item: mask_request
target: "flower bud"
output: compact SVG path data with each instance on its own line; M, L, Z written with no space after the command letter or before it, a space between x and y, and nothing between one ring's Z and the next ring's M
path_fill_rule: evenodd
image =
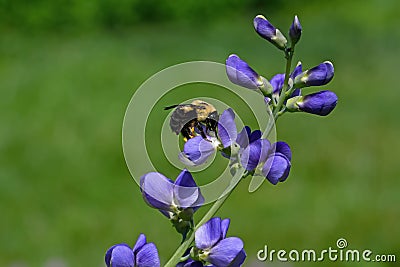
M301 36L302 31L302 27L298 18L297 15L294 18L293 22L289 30L289 34L291 41L293 45L297 43L299 40Z
M317 86L324 85L330 82L332 79L334 75L334 69L333 64L329 61L325 61L317 66L310 69L302 73L296 77L295 77L294 81L294 85L296 88L312 86Z
M297 65L296 66L290 76L290 78L294 80L295 78L303 72L302 69L302 65L301 61L298 61Z
M303 97L301 96L295 96L290 98L289 98L286 103L286 110L291 111L289 112L294 112L299 111L299 106L298 108L297 102L299 102L301 101Z
M273 93L279 95L283 87L285 78L285 74L277 74L271 78L270 82L273 88Z
M271 95L273 91L273 87L269 81L265 78L262 76L260 76L262 81L262 86L259 86L259 88L263 94L265 96L269 96Z
M226 72L229 79L232 83L251 89L256 89L260 87L264 86L264 81L260 75L256 72L244 61L234 54L232 54L227 58L226 63Z
M254 23L254 27L257 33L263 38L267 40L273 44L280 49L283 50L286 48L287 42L286 38L284 37L282 33L271 24L264 16L260 15L259 15L257 16L256 16L253 22Z
M291 98L287 101L286 107L288 111L301 111L322 116L328 115L336 106L338 98L337 98L336 94L327 90L326 90L304 96L298 96Z

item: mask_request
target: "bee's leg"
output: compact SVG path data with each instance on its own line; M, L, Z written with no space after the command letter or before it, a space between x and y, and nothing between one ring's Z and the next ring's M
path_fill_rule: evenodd
M191 138L191 133L190 128L186 127L183 127L181 131L181 133L185 142Z
M208 140L206 135L204 131L204 129L200 123L198 123L197 122L196 127L199 131L201 136L204 138L202 139Z
M211 131L216 132L217 126L217 124L218 122L212 119L208 118L207 117L206 122L207 128Z

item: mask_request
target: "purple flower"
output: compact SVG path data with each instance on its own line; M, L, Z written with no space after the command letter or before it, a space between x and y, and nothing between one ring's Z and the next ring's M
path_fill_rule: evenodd
M325 61L317 66L310 69L297 76L294 81L295 86L298 87L319 86L324 85L330 82L332 79L334 75L334 68L332 63L328 61Z
M285 74L277 74L271 78L270 83L273 89L273 94L279 95L283 87L285 78ZM289 77L290 77L291 81L293 81L296 77L302 73L302 66L301 62L298 62L297 66L295 68ZM300 93L299 89L295 89L291 96L299 95Z
M277 47L282 50L286 48L287 41L286 39L281 32L272 25L264 16L260 15L259 15L254 18L253 24L254 22L254 27L257 33L263 38L267 40L273 44Z
M182 162L187 165L200 165L206 162L210 156L214 155L220 145L220 141L215 137L207 136L207 139L205 139L201 136L197 136L190 139L184 144L183 152L179 154L179 157Z
M188 211L195 211L204 203L204 199L191 174L188 170L184 169L178 176L174 182L163 175L161 173L153 172L148 173L141 177L140 186L144 200L149 206L159 210L166 216L171 219L176 215L185 215L186 217Z
M293 80L299 75L302 73L302 63L299 61L296 66L292 73L291 72L290 78Z
M278 142L272 145L271 145L269 141L265 139L259 139L251 143L248 147L244 149L240 156L241 163L244 168L249 171L254 171L256 175L262 175L266 177L271 183L275 185L279 182L285 181L289 174L291 166L291 154L290 147L284 142Z
M108 249L105 255L105 262L108 267L156 267L160 266L160 262L157 249L154 243L147 243L145 234L140 234L132 250L127 244L118 244L113 246Z
M236 125L234 121L235 117L234 111L230 108L229 108L222 113L218 122L218 134L224 148L231 146L236 139L237 137L237 132Z
M243 149L244 149L250 144L260 139L262 135L262 133L260 130L256 130L252 132L250 127L246 126L242 128L242 130L237 136L236 143Z
M254 170L259 164L265 162L266 158L267 160L268 153L271 147L270 142L266 139L257 139L251 143L241 151L240 156L241 165L247 170L250 171Z
M256 89L263 86L263 80L259 74L255 71L244 61L234 54L232 54L227 58L226 63L226 72L229 79L232 83L251 89Z
M241 239L237 237L226 237L227 231L229 227L230 221L229 219L220 220L219 216L211 219L203 225L199 227L195 233L195 245L198 250L198 258L203 262L208 262L214 266L223 267L230 266L234 267L242 265L246 257L246 254L243 248L243 243Z
M237 137L237 133L236 126L234 121L235 115L232 109L229 108L222 113L219 118L218 125L218 135L219 139L216 137L207 136L207 140L200 136L197 136L188 140L184 146L183 153L180 154L180 158L182 162L186 164L190 163L194 165L200 165L206 162L210 156L214 155L214 154L221 146L224 148L231 146Z
M186 260L177 264L176 267L202 267L204 266L202 262L200 261L196 261L192 259L187 259L189 260Z
M283 87L285 78L285 74L277 74L271 78L270 83L272 85L273 89L273 94L280 94L281 91Z
M267 159L262 168L261 172L271 183L275 185L279 182L285 181L288 176L290 171L291 165L290 161L292 156L290 148L287 143L281 141L274 144L275 152L270 154Z
M336 106L338 99L335 93L328 90L321 91L311 94L304 96L300 96L289 99L287 103L287 107L289 111L301 111L322 116L325 116L331 113Z
M294 18L293 22L289 30L289 34L292 44L296 44L299 40L301 36L302 31L302 27L298 18L297 15Z

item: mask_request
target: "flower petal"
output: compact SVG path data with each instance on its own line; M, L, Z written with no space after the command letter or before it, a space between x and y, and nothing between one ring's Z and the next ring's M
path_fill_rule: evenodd
M263 133L259 130L257 130L253 131L250 135L249 142L251 143L261 138L262 134Z
M221 219L218 217L214 217L198 228L195 233L195 244L197 248L201 249L205 249L213 247L221 238Z
M267 40L273 44L280 49L283 50L286 48L287 42L286 38L284 37L282 33L271 24L265 17L261 15L257 15L253 21L254 27L257 33L263 38Z
M188 159L197 165L200 165L207 161L208 158L217 150L211 141L205 140L201 136L197 136L195 137L190 139L185 143L184 148L184 152Z
M113 246L107 251L105 256L105 260L107 267L134 267L134 254L131 248L126 244L118 244Z
M196 164L192 162L184 152L180 152L178 155L179 160L185 165L188 166L192 166L190 167L196 166Z
M295 89L292 93L290 97L300 96L302 92L301 89L297 89L299 88Z
M222 113L218 122L218 134L222 143L224 147L225 148L232 145L232 144L237 138L237 132L236 125L234 119L235 119L235 115L232 109L230 108L229 108Z
M299 61L297 65L291 74L290 77L291 78L294 80L295 78L303 72L302 67L302 63Z
M247 63L234 54L232 54L227 58L226 63L226 72L229 79L232 83L251 89L256 89L263 84L258 73L253 70Z
M240 160L242 165L246 170L250 171L255 169L259 162L259 160L261 152L261 143L256 141L250 144L241 152L240 156Z
M275 185L279 182L281 182L285 181L289 174L290 168L291 166L289 160L283 154L279 153L275 153L268 158L263 167L262 172L265 177L273 184Z
M128 250L131 250L129 246L127 244L123 243L119 244L114 245L108 249L105 255L105 262L107 266L108 267L110 267L112 255L113 250L117 247L124 246L128 248L130 249Z
M141 249L147 242L146 237L143 233L141 233L138 238L133 248L133 252L136 253L137 253L137 251Z
M238 254L236 257L229 266L230 267L238 267L242 265L244 261L247 256L245 251L244 250L243 248Z
M221 221L221 229L222 237L221 237L222 239L226 238L226 235L230 224L230 220L231 219L227 218Z
M184 208L193 207L201 205L198 200L201 199L204 203L204 199L201 195L200 190L197 186L191 174L188 170L184 169L178 176L175 182L174 189L173 188L174 194L174 198L179 207Z
M241 252L243 248L243 243L241 239L236 237L230 237L220 241L220 242L211 249L207 259L209 262L216 266L223 267L230 266L230 265Z
M171 217L173 213L169 211L161 210L159 210L163 215L169 219L171 219Z
M332 63L328 61L326 61L308 70L301 75L300 74L296 80L295 78L295 83L303 84L303 86L319 86L324 85L330 82L332 79L334 75L334 68Z
M139 267L158 267L160 266L160 262L157 249L154 243L148 243L141 248L136 255L136 266Z
M279 141L274 144L275 146L276 151L274 152L279 153L277 152L281 153L286 156L286 157L290 162L292 158L292 154L290 148L290 147L287 143L282 141Z
M259 163L264 162L265 162L269 154L271 148L271 144L270 144L269 140L265 139L259 139L261 143L261 151L259 161Z
M332 92L327 90L324 90L319 92L307 95L303 97L303 100L297 103L298 106L301 111L318 115L323 116L325 116L329 114L336 106L338 99L338 98L335 93Z
M237 136L236 143L242 148L244 148L248 146L249 142L250 135L251 131L250 127L246 126L245 126Z
M166 210L170 210L171 205L173 202L173 184L171 180L170 180L160 173L154 172L150 172L141 177L140 185L142 192L143 197L146 203L152 207L158 209Z
M297 43L299 40L301 36L302 31L302 27L299 20L297 16L296 15L291 26L290 27L289 31L289 35L291 39L293 44Z
M270 144L268 140L264 139L259 139L249 144L247 148L243 150L240 156L242 166L247 170L251 171L252 170L256 168L259 163L265 161L268 155L268 153L270 148Z
M278 93L282 90L284 83L285 78L285 74L277 74L271 78L270 83L271 84L273 88L273 92L274 94Z
M198 261L195 261L190 259L187 263L182 266L185 267L203 267L203 266L202 262ZM176 266L178 267L178 265Z
M276 29L264 16L260 15L259 15L255 17L253 22L256 32L262 37L270 41L275 37L276 33Z

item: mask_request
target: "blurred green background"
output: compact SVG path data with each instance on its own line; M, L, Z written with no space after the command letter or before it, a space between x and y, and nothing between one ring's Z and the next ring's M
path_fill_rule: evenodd
M237 53L267 78L284 70L284 59L277 49L257 36L252 27L252 18L259 13L266 15L285 34L295 14L299 15L304 31L295 56L308 68L328 59L335 64L335 78L326 88L334 90L339 97L338 107L330 116L323 118L305 114L290 114L278 120L278 138L289 143L293 151L292 171L287 182L274 186L266 183L252 195L247 192L247 182L242 183L218 214L232 219L230 233L243 238L248 256L245 266L257 266L256 253L266 245L272 249L324 249L334 247L338 238L345 237L351 249L369 249L378 254L396 254L399 262L400 233L399 182L400 125L398 115L398 61L400 53L400 2L395 0L345 1L227 1L144 1L112 0L90 1L67 0L53 1L14 1L0 0L0 105L1 109L0 148L0 266L14 267L39 266L104 266L103 257L106 249L114 243L125 242L133 244L140 232L157 244L162 262L166 262L181 240L161 214L145 205L137 185L130 176L125 164L121 144L122 123L126 107L136 88L154 73L174 64L195 60L223 62L230 53ZM274 261L267 266L364 266L366 263L349 263L339 262L278 264ZM398 266L393 263L369 263L368 266ZM166 169L165 173L174 178L178 170Z

